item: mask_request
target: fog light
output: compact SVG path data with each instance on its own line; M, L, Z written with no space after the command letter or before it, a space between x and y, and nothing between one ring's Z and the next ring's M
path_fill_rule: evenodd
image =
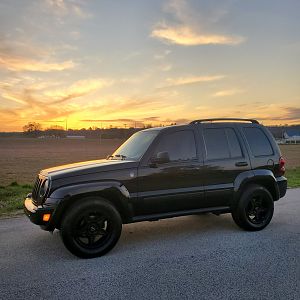
M43 216L43 220L44 222L48 222L50 220L51 214L44 214Z

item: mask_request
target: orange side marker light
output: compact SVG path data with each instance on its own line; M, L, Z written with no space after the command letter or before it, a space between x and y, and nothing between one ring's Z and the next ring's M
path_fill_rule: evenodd
M44 214L43 216L43 220L44 222L48 222L50 220L51 214Z

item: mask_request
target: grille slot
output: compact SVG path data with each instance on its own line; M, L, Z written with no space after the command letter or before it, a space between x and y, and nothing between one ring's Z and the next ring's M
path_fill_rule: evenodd
M41 186L45 179L38 177L37 177L32 193L32 199L34 204L37 205L41 204L41 200L39 196L39 191Z

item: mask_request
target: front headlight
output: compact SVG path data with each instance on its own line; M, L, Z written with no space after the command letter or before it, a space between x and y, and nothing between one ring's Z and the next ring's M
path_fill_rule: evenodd
M49 181L47 178L42 184L39 191L39 198L42 199L45 197L49 187Z

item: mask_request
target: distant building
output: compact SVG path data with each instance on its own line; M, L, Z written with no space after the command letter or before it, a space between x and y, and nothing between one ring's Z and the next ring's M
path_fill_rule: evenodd
M284 128L280 126L269 126L268 128L269 130L272 134L276 140L284 139L283 138Z
M73 139L85 139L86 137L82 135L67 135L66 138Z
M296 129L286 129L283 134L283 136L285 143L300 143L300 131Z
M61 136L53 135L43 135L36 137L39 139L59 139L60 137Z

